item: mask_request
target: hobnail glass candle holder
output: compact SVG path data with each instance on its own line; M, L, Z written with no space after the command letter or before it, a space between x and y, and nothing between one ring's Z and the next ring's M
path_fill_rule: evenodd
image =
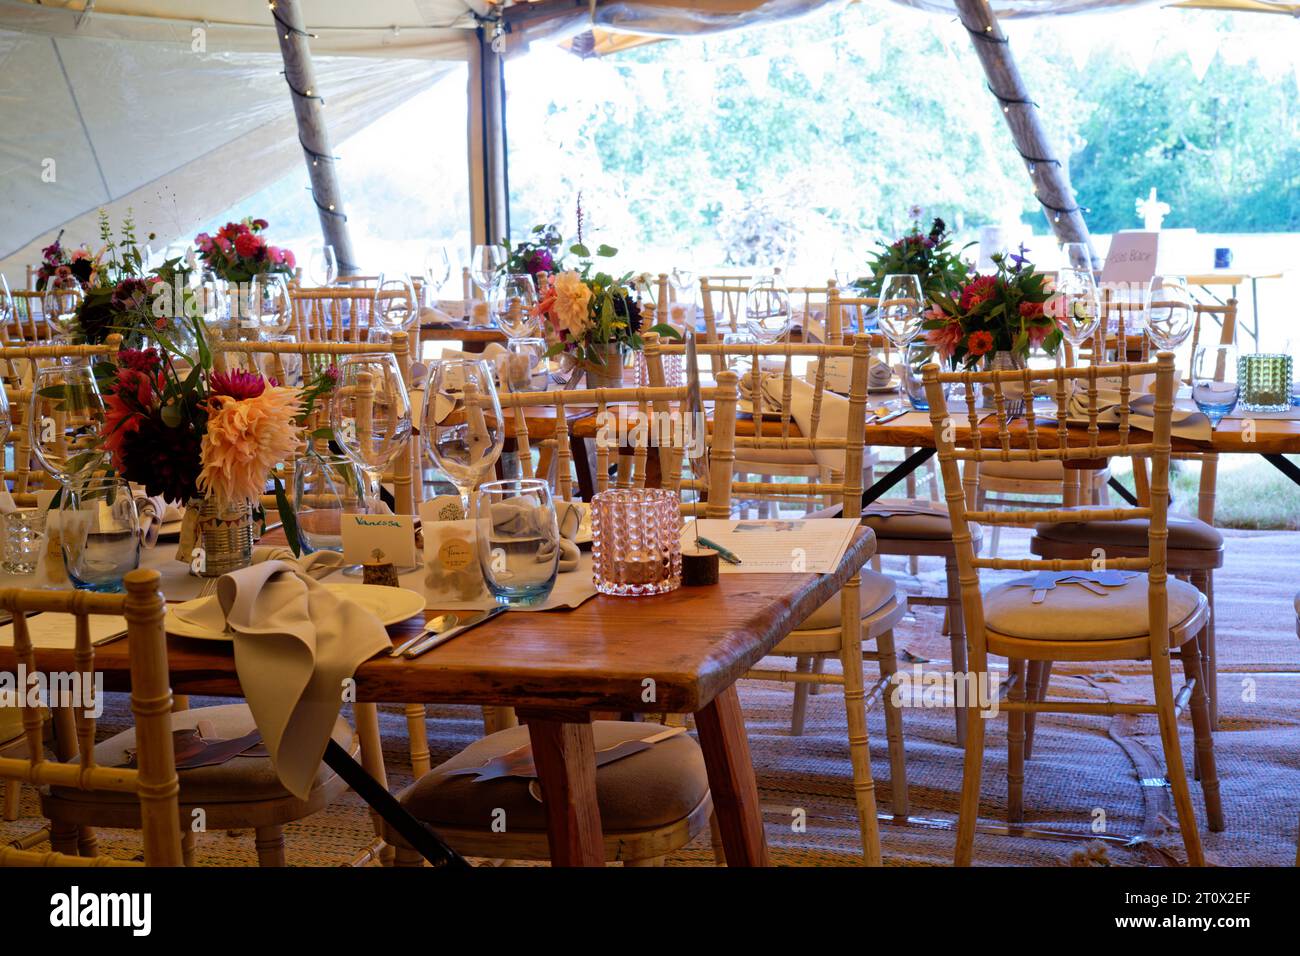
M592 501L592 533L593 581L597 590L605 594L623 596L640 596L666 593L679 587L681 582L680 534L682 522L677 494L667 489L609 489L595 495Z
M1293 361L1291 355L1258 353L1239 356L1238 362L1238 380L1240 387L1240 406L1243 410L1257 412L1287 411L1290 406L1293 369Z

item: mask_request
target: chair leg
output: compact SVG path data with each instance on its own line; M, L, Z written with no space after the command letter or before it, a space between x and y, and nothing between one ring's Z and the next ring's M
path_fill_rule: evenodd
M881 866L881 856L876 802L870 762L869 740L866 719L863 667L861 643L854 634L854 639L841 639L840 655L843 674L843 688L854 793L864 859L868 866ZM848 607L857 608L859 580L856 575L843 590L851 593L846 601Z
M821 656L815 656L812 660L811 674L820 674L824 671L825 658ZM818 683L809 683L809 694L815 696L821 692L822 685Z
M906 777L905 752L902 719L903 707L895 701L891 691L894 685L893 677L897 670L897 659L893 631L889 630L880 634L876 639L881 675L889 681L882 693L890 760L891 806L895 817L906 819L910 811L910 801Z
M1033 701L1041 701L1045 698L1049 684L1052 662L1048 661L1031 661L1028 666L1027 689L1027 699ZM1026 760L1031 759L1036 719L1037 713L1027 712L1025 716L1025 735L1024 752Z
M78 844L78 829L77 825L50 820L50 838L51 848L56 852L72 856L79 855Z
M1225 826L1214 752L1213 737L1205 675L1206 668L1198 646L1198 638L1193 638L1182 645L1181 654L1184 673L1187 679L1195 681L1190 706L1194 731L1195 751L1200 772L1200 781L1205 803L1208 823L1211 832L1222 832Z
M17 780L6 780L4 784L3 807L2 817L5 822L11 822L18 819L21 794L21 782Z
M1216 626L1213 578L1213 570L1207 570L1199 586L1207 598L1209 609L1209 619L1202 635L1203 640L1201 649L1211 729L1218 729L1219 725L1217 682L1218 661L1215 630Z
M964 746L963 774L954 857L954 865L959 866L971 866L975 832L979 814L979 800L986 727L986 720L981 716L977 701L968 698L966 708L968 723Z
M426 728L426 712L424 704L410 704L405 706L405 714L408 731L408 743L413 775L417 780L431 769L431 761Z
M810 683L795 681L794 696L791 718L791 736L802 736L804 729ZM796 658L796 673L811 673L812 665L812 657L808 655L802 655Z
M1152 669L1159 725L1166 763L1168 781L1171 788L1179 826L1190 866L1204 866L1204 858L1196 819L1191 801L1185 766L1180 747L1171 680L1169 650L1165 648L1152 656Z
M1007 819L1009 824L1021 824L1024 818L1023 799L1025 753L1025 711L1011 708L1008 712L1007 752ZM1009 679L1012 683L1008 698L1012 702L1024 702L1026 698L1026 661L1009 660Z
M625 860L623 864L626 867L660 867L664 866L665 856L657 856L638 860Z
M186 868L195 866L196 834L192 829L186 828L182 830L182 850L183 864Z
M255 845L260 867L286 867L283 827L279 825L256 827Z
M948 556L945 560L947 582L948 610L950 625L951 668L954 674L965 675L967 668L967 653L963 612L960 601L960 585L955 559ZM967 708L960 706L954 706L955 717L956 739L958 746L964 746L968 729L967 720Z

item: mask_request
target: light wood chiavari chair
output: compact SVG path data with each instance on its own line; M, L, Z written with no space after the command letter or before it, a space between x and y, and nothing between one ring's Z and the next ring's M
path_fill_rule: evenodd
M119 807L132 826L142 831L144 865L177 867L183 859L177 777L170 722L172 698L168 677L166 641L162 623L164 608L158 571L137 570L127 573L125 595L19 589L0 590L0 606L13 615L15 655L30 675L44 674L27 628L28 613L71 614L75 619L74 659L82 692L77 700L50 700L60 759L46 760L44 708L28 706L27 694L15 695L25 748L24 756L0 756L0 775L7 783L26 782L50 788L49 804L56 794L75 794L83 801L96 800ZM89 617L116 614L125 618L130 655L132 708L136 725L128 733L137 756L132 767L102 761L107 750L95 746L94 693L94 654ZM95 858L96 842L90 822L51 817L51 851L0 847L0 865L37 866L130 865L134 862ZM48 687L64 687L64 680L47 680Z
M1124 363L1103 369L1122 383L1117 443L1099 446L1098 382L1103 366L942 374L934 364L925 369L924 378L953 527L970 648L970 666L975 682L988 682L990 653L1008 658L1009 693L999 706L1008 712L1008 819L1015 824L1023 819L1025 717L1028 713L1151 714L1157 716L1180 832L1191 865L1203 865L1204 858L1181 753L1176 720L1190 703L1210 829L1223 828L1204 676L1196 637L1209 613L1206 598L1192 586L1168 577L1166 562L1169 455L1175 374L1172 354L1162 353L1154 363ZM957 463L993 460L1096 460L1106 452L1151 458L1151 505L1134 508L1045 509L1026 511L980 511L968 509ZM981 593L979 572L983 569L1088 573L1096 570L1095 559L1004 559L975 557L968 521L1023 525L1077 521L1082 517L1101 523L1138 518L1148 521L1148 551L1142 556L1107 558L1105 570L1139 573L1101 595L1065 582L1039 592L1007 581ZM1026 699L1026 661L1106 662L1117 660L1150 660L1155 701L1131 702ZM965 693L969 718L955 859L958 865L970 864L978 813L989 686L984 695ZM1027 392L1035 381L1055 382L1058 407L1056 429L1039 428L1032 416L1027 420L1023 448L1013 448L1003 387L1014 384ZM1133 378L1155 374L1154 429L1148 441L1133 440L1127 406ZM965 385L971 448L958 448L944 386L951 382ZM1089 421L1087 445L1069 445L1068 403L1070 387L1086 391ZM985 447L993 437L981 432L975 387L992 387L996 420L996 446ZM1171 683L1170 659L1179 656L1188 681L1176 694Z

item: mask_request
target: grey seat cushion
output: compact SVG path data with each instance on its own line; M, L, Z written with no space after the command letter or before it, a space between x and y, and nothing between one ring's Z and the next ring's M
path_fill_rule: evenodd
M1024 461L1012 461L1004 462L992 460L979 463L979 476L984 477L993 477L1011 479L1041 481L1062 481L1064 477L1064 470L1062 462L1058 460Z
M1062 523L1040 523L1035 526L1035 534L1043 539L1068 543L1086 542L1120 547L1147 548L1149 520L1144 518L1132 518L1119 521L1093 521ZM1170 514L1168 518L1168 547L1180 550L1217 550L1223 548L1224 538L1216 528L1195 518Z
M1033 588L1001 584L990 588L984 595L985 623L990 630L1013 637L1051 641L1115 640L1141 636L1148 633L1148 578L1142 574L1119 587L1106 588L1103 596L1075 584L1059 584L1047 592L1042 603L1032 604ZM1169 624L1171 628L1183 622L1194 612L1202 596L1196 588L1178 579L1171 578L1166 581Z
M279 781L269 756L237 756L220 765L179 770L180 802L187 805L206 803L231 803L281 799L291 796ZM216 738L233 739L246 735L257 727L247 704L237 703L171 713L172 730L195 729L200 720L211 722ZM136 749L136 735L134 727L95 745L95 762L106 767L126 765L127 751ZM138 798L131 792L92 791L55 787L50 792L52 797L82 802L95 801L133 802ZM336 723L331 737L349 752L355 749L353 730L341 716ZM322 763L312 787L321 787L334 777L334 772Z
M867 569L862 569L859 592L860 618L867 618L893 598L896 592L896 585L892 578ZM797 630L813 630L838 627L841 619L841 601L838 593L815 611L798 626Z
M873 510L888 511L890 502L884 499L872 504L862 516L862 524L872 529L879 539L950 540L952 536L951 520L945 503L918 499L908 499L907 504L924 508L924 513L880 514ZM973 539L978 541L983 536L979 525L968 524Z
M437 829L439 825L490 832L495 810L504 810L507 830L517 832L541 832L547 828L543 805L529 793L530 779L510 777L478 782L473 775L447 775L450 770L478 766L529 742L527 726L516 726L478 740L416 781L399 796L401 804L416 817ZM603 829L606 833L648 830L674 823L688 816L708 794L708 779L699 745L687 733L679 735L596 769L597 800ZM664 729L661 725L641 722L593 721L594 748L599 751L627 740L645 738Z

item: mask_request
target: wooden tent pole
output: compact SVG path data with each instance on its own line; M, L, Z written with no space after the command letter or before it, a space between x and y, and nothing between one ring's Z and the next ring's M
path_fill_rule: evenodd
M482 18L477 29L477 45L471 56L469 83L469 144L471 173L472 213L471 234L474 244L497 242L509 236L508 185L504 74L504 55L496 46L504 47L504 35L500 31L500 20Z
M1026 163L1036 196L1059 242L1087 242L1095 268L1100 266L1083 214L1074 197L1066 166L1055 151L1040 121L1036 106L1029 95L1006 37L987 0L953 0L960 20L970 36L976 53L986 74L990 90L998 101L1011 133L1015 147Z
M310 35L305 29L299 0L272 0L269 4L284 64L284 75L291 92L299 136L325 243L333 246L340 276L359 272L353 253L329 136L322 109L323 101L317 86L308 40Z

